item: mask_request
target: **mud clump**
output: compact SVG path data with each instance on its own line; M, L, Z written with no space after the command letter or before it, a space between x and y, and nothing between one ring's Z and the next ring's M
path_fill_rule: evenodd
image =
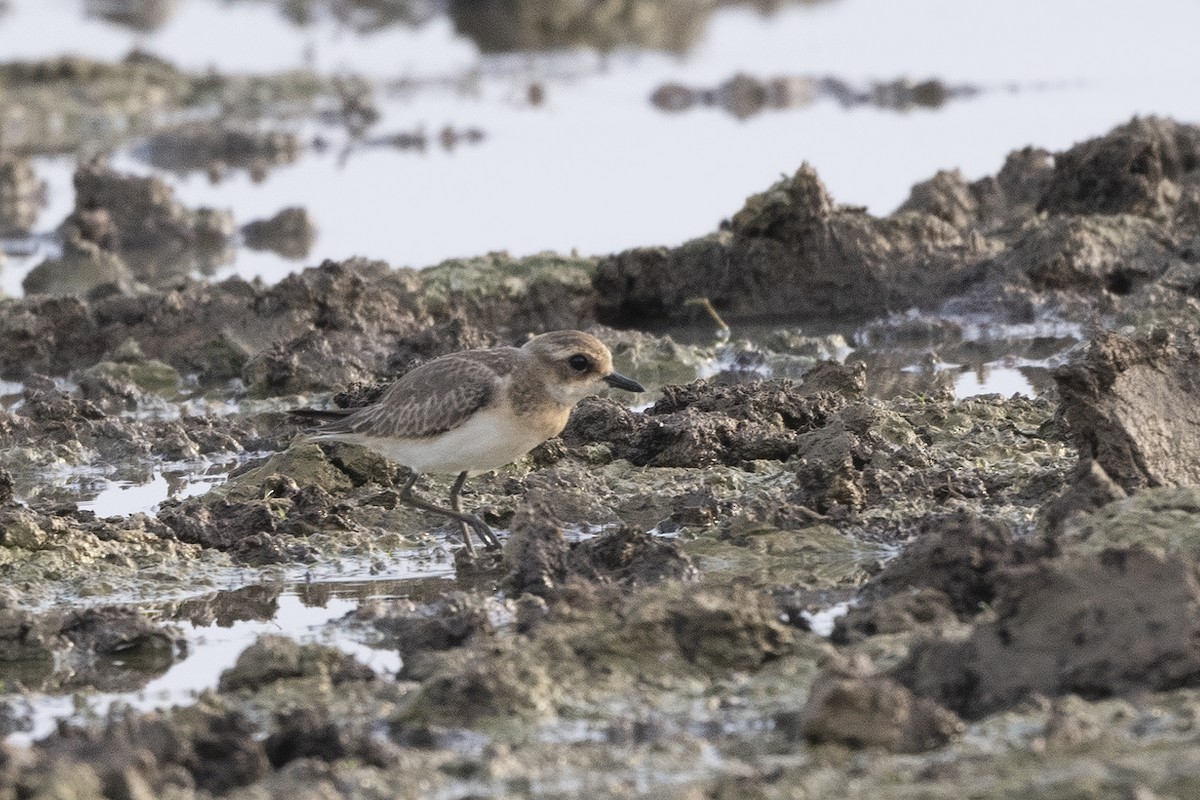
M312 528L301 520L303 512L289 519L289 512L297 506L289 498L267 499L242 502L222 501L210 504L189 500L175 506L164 507L159 513L159 519L182 542L228 552L245 563L260 564L303 562L312 558L309 549L295 533L303 534Z
M1180 195L1178 183L1186 175L1200 169L1200 129L1165 119L1152 117L1135 119L1104 136L1083 142L1056 157L1053 175L1038 207L1053 214L1112 214L1127 213L1156 218L1166 218Z
M905 687L885 675L862 675L853 670L832 669L824 672L814 682L808 702L800 712L781 714L775 721L787 738L815 743L839 743L852 748L880 748L894 752L917 753L940 746L966 727L956 715L927 698L916 697Z
M27 689L61 692L86 688L102 691L137 691L155 676L163 673L187 652L185 637L177 627L154 623L137 609L117 607L97 607L64 613L56 611L38 613L22 609L6 599L0 599L0 641L4 655L0 659L0 673L5 681Z
M269 250L289 259L297 260L307 257L316 239L317 233L316 225L310 214L302 207L290 207L282 210L269 219L253 221L242 227L241 232L245 245L253 249Z
M421 667L426 655L462 646L475 638L490 636L494 631L486 606L477 596L463 592L453 592L422 608L409 603L396 607L377 604L362 606L354 613L355 620L368 622L385 637L381 644L396 646L404 662L402 675L419 680L428 673Z
M920 627L939 629L955 621L958 617L944 591L926 587L899 592L852 607L846 614L835 621L830 640L840 644L856 643L872 636L907 632Z
M640 415L610 400L591 398L580 403L562 436L567 445L577 446L598 442L608 443L614 458L624 458L638 465L661 466L700 466L717 463L734 465L757 459L785 460L798 451L802 432L820 428L846 401L836 394L811 393L803 386L784 379L724 387L704 382L664 387L662 400Z
M524 5L515 7L497 0L481 2L454 2L449 4L449 13L457 32L472 39L484 53L524 52L584 48L606 51L628 48L683 52L698 40L713 9L714 5L678 0L651 3L646 0L625 0L603 8L575 1L550 7Z
M975 96L982 90L973 86L951 86L937 79L915 81L905 78L856 86L838 77L801 75L784 76L765 79L745 74L738 74L714 88L694 88L675 83L665 84L657 88L650 98L653 105L664 111L678 113L698 106L717 107L739 119L746 119L766 110L777 110L806 106L822 98L829 98L848 108L867 105L902 112L916 108L938 108L953 99Z
M1160 691L1196 684L1200 679L1200 573L1192 562L1171 559L1142 549L1116 550L1059 561L1048 561L1009 571L1000 585L993 606L996 620L978 625L966 641L931 640L917 646L908 660L897 669L896 677L916 694L934 699L971 720L1010 707L1035 693L1053 697L1073 693L1092 699L1143 691Z
M40 741L34 751L37 761L19 780L35 783L44 770L51 771L57 765L87 765L99 781L97 796L118 797L156 796L194 788L218 795L263 778L270 772L270 764L253 727L245 717L235 712L210 712L200 712L185 725L157 714L125 715L108 722L102 730L91 732L69 728Z
M1195 398L1200 390L1200 362L1193 333L1172 342L1166 334L1137 340L1114 334L1102 334L1093 340L1082 358L1054 373L1071 437L1082 459L1094 461L1119 487L1128 492L1142 487L1195 485L1200 483L1200 463L1195 456L1200 450L1200 415L1196 410Z
M328 762L352 758L375 767L386 767L395 760L394 748L386 743L375 739L368 731L349 731L315 709L301 708L281 715L276 721L275 729L267 738L264 746L267 757L274 768L278 769L293 761L303 758L313 758Z
M509 571L503 583L515 597L525 593L552 599L562 595L571 582L614 583L629 587L655 583L665 580L691 580L697 575L691 561L675 541L661 539L627 527L584 541L568 543L560 529L546 509L531 501L519 508L511 524L512 533L504 551L504 561Z
M763 594L735 587L728 597L699 591L667 606L666 624L685 659L708 671L753 670L789 651L794 642L794 631L779 620L779 613L775 603Z
M1032 560L1042 553L1042 547L1035 543L1016 542L1007 524L962 512L926 521L911 544L865 587L868 595L875 591L892 594L918 589L933 590L943 595L951 608L962 617L970 618L980 610L981 604L992 602L997 592L1003 569L1018 563Z
M333 648L317 644L300 644L284 636L264 635L240 654L234 666L222 673L218 685L219 691L228 693L243 690L256 690L279 681L310 678L327 679L334 685L350 682L373 681L376 677L374 671L351 656Z

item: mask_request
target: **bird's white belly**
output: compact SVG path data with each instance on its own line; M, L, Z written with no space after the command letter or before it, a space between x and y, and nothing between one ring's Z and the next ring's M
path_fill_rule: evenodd
M443 473L484 472L501 467L521 457L549 437L544 428L530 426L509 412L492 410L478 412L459 427L433 437L418 439L402 439L356 435L337 438L364 446L397 463L419 472Z

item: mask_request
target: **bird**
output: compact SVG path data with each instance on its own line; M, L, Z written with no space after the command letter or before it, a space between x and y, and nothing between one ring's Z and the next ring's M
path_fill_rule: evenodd
M409 469L411 473L397 498L408 506L443 515L460 523L468 557L476 556L470 533L474 532L488 550L501 547L495 532L478 516L463 512L459 495L469 475L491 471L512 462L565 429L571 410L580 400L609 386L637 393L646 391L640 383L614 371L610 349L596 336L576 330L560 330L534 336L521 346L473 349L438 357L414 368L392 383L373 404L353 409L292 409L293 416L325 423L308 437L315 442L332 441L357 444ZM457 474L449 494L449 507L440 506L415 494L414 485L422 473Z

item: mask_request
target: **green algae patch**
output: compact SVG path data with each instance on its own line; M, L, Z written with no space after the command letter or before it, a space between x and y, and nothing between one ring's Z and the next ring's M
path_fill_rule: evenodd
M263 485L274 475L285 475L300 486L315 485L336 496L348 493L354 485L350 477L331 463L319 446L310 442L296 445L282 452L272 455L263 464L232 477L227 483L214 489L204 499L214 501L226 500L234 502L263 499Z
M1192 487L1143 489L1127 499L1110 503L1091 513L1070 518L1065 524L1063 532L1056 540L1065 554L1097 554L1112 548L1120 549L1143 547L1171 556L1180 556L1200 563L1200 488Z
M869 576L870 570L887 553L877 546L866 544L828 524L816 524L793 530L782 530L766 523L740 521L724 531L711 531L682 544L683 550L694 562L704 578L724 581L735 579L760 587L784 585L815 589L823 589L861 584Z

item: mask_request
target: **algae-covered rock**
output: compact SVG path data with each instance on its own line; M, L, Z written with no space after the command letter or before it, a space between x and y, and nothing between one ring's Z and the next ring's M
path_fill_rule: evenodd
M1056 538L1056 544L1066 554L1099 554L1108 549L1137 547L1149 549L1173 558L1182 558L1192 562L1200 562L1200 487L1183 487L1143 489L1129 498L1110 503L1090 513L1070 518Z
M595 259L544 254L515 259L502 252L476 258L451 260L423 270L420 275L424 299L431 314L444 315L452 311L464 314L477 325L497 330L524 333L584 327L595 318L591 281L595 266Z
M286 475L299 486L316 485L333 495L344 494L353 488L353 483L347 474L333 465L319 446L313 442L297 444L280 453L273 454L262 464L233 477L226 483L210 492L208 496L214 501L222 499L237 501L255 500L263 497L263 485L272 475Z

